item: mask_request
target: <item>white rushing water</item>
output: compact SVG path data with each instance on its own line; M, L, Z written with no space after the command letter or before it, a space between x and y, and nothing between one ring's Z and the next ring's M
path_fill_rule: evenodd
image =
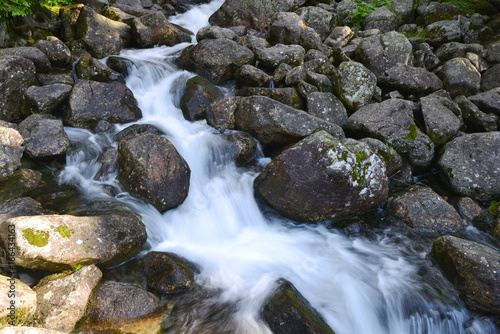
M239 333L271 333L259 318L260 307L273 288L273 282L282 277L292 282L305 298L317 309L337 334L466 333L483 333L480 324L453 296L445 301L439 299L440 292L430 284L423 282L414 261L425 264L425 254L409 255L388 238L381 238L376 241L348 237L333 229L328 229L323 225L297 225L272 213L263 213L254 198L253 181L257 175L256 171L236 167L229 154L225 140L204 121L190 122L185 120L178 105L186 80L195 74L177 70L171 63L176 53L188 44L171 47L160 47L144 50L126 50L121 54L136 64L127 79L127 85L133 92L144 115L138 123L151 124L164 131L191 168L189 195L181 206L161 214L150 205L132 197L122 190L114 175L103 178L96 177L100 165L96 160L105 148L117 146L105 135L95 135L85 130L66 128L72 144L76 147L68 157L66 169L60 175L61 182L76 185L88 199L105 199L111 197L106 190L110 186L120 189L117 198L141 214L148 231L148 247L153 250L173 252L195 263L201 269L196 280L208 288L221 289L220 302L236 303L238 309L233 315L233 324ZM208 16L223 3L219 0L210 4L198 7L171 20L195 32L203 26L208 25ZM117 125L116 132L129 125ZM265 164L270 159L262 158L260 163Z

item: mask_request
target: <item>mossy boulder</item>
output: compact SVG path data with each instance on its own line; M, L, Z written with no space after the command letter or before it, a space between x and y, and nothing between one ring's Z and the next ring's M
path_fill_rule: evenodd
M4 180L0 181L0 203L21 196L27 192L31 190L36 188L39 184L42 178L42 173L34 170L28 169L19 169L14 172L12 176Z
M244 87L236 91L236 95L239 96L249 97L252 96L264 96L272 99L297 109L303 109L304 105L303 100L295 89L291 87L277 88L251 87Z
M0 312L0 328L10 325L19 326L24 324L32 318L37 308L37 297L35 292L27 285L23 283L18 279L0 275L0 291L2 292L0 295L0 305L2 305ZM11 269L15 273L15 268ZM7 252L6 254L11 254Z
M206 118L206 108L213 102L222 98L223 95L219 88L203 77L198 76L188 80L186 83L186 89L180 100L180 107L186 120L193 121L200 120Z
M334 139L326 131L317 131L286 150L274 158L254 181L255 190L269 205L285 216L300 222L315 222L354 215L375 208L386 200L388 195L388 182L386 174L385 165L378 156L373 153L366 144L352 139Z

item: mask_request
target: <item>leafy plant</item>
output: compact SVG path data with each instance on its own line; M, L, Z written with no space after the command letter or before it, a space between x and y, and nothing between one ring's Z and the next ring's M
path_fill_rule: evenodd
M371 3L367 3L362 0L354 0L357 7L355 11L351 15L352 20L354 25L358 26L361 30L362 24L364 19L377 8L385 6L392 10L392 6L390 0L375 0Z
M37 6L52 7L50 6L69 5L75 2L72 0L2 0L0 3L0 18L3 19L14 16L25 16L32 13L33 7Z

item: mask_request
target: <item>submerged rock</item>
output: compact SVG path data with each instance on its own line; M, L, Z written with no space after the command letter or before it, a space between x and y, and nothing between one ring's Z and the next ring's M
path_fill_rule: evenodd
M351 139L334 139L326 131L318 131L289 148L273 159L256 179L254 183L255 190L268 204L287 217L302 222L314 222L353 215L375 208L387 199L388 193L388 182L384 163L370 149L367 144Z

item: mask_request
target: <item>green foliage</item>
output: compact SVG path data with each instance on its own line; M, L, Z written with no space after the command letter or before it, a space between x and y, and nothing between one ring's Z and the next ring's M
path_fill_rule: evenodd
M496 201L491 201L489 206L488 208L488 212L493 216L497 216L498 212L499 206L500 203Z
M354 25L358 26L361 30L363 21L368 15L376 9L380 7L385 6L392 10L392 6L390 0L375 0L369 4L361 0L354 0L357 7L355 11L351 15L352 20Z
M74 3L74 0L2 0L0 3L0 19L4 19L8 17L19 16L25 16L32 13L33 6L42 6L47 7L63 5L69 5Z
M471 7L474 5L474 1L466 0L449 0L442 2L445 3L450 4L455 6L456 7L462 12L470 15L471 13L472 15L473 11Z

